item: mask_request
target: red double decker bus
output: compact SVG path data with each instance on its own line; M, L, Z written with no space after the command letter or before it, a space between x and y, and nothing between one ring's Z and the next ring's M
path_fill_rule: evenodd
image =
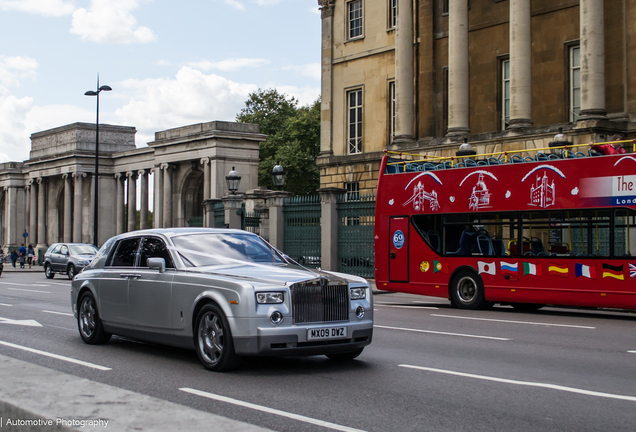
M382 290L448 298L457 308L478 309L497 303L510 304L519 309L534 309L547 304L558 305L636 309L636 154L596 155L587 149L539 149L534 157L522 157L512 152L462 158L435 158L387 152L382 161L376 200L375 239L376 286Z

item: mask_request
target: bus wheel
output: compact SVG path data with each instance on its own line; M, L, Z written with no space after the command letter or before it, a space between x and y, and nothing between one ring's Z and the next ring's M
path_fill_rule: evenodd
M470 309L472 310L485 308L488 303L485 298L483 282L479 276L474 271L468 270L462 270L456 274L451 283L451 292L450 292L453 303L460 309Z

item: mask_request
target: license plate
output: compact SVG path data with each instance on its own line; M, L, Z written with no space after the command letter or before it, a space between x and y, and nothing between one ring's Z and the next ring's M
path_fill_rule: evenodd
M319 340L330 339L347 338L347 327L329 327L327 328L309 329L307 335L307 340Z

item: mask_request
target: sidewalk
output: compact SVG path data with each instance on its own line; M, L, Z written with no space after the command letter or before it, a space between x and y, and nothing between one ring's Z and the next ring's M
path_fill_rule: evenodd
M29 269L28 265L25 265L25 269L21 269L17 263L15 268L10 264L12 263L4 263L4 267L3 272L39 272L44 273L44 270L42 266L38 265L34 265Z

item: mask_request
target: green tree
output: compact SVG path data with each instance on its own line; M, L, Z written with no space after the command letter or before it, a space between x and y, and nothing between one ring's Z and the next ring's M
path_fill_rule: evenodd
M246 105L237 116L236 121L244 123L254 123L259 124L261 132L268 135L267 140L260 145L259 160L259 185L272 189L271 172L274 165L279 162L286 171L286 181L284 189L296 195L313 194L319 186L319 170L314 162L320 150L320 99L316 100L313 104L298 108L298 102L293 97L289 98L279 93L274 89L260 90L249 95Z

